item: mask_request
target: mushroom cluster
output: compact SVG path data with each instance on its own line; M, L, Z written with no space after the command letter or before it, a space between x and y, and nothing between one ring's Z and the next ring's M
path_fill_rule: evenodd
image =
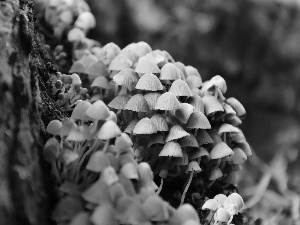
M213 222L214 225L226 223L227 224L231 224L234 215L236 215L241 211L244 206L244 203L242 198L239 194L235 193L233 193L228 196L221 194L216 195L213 199L209 199L203 204L202 209L203 210L207 210L211 212L207 215L207 220Z

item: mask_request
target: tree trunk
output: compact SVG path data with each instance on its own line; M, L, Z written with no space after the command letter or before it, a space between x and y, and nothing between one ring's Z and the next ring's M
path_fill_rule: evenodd
M0 111L0 224L10 225L21 224L23 225L48 224L48 216L53 204L53 187L50 174L46 165L42 162L41 157L43 140L45 136L44 128L51 119L64 117L64 112L55 105L53 101L49 96L47 89L47 81L51 72L55 72L54 66L47 57L47 54L38 35L34 29L34 25L33 4L32 0L0 0Z

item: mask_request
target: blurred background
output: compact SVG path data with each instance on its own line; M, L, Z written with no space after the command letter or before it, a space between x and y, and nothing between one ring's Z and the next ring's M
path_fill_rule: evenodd
M292 217L299 216L299 211L300 177L300 159L299 155L300 141L300 1L286 0L245 0L241 1L231 0L163 0L128 0L124 1L114 0L87 0L97 21L97 27L89 33L90 37L98 41L103 45L109 42L116 42L121 48L132 42L146 41L155 49L167 50L175 60L196 67L205 81L218 74L224 77L227 82L228 90L226 97L234 96L242 102L247 110L247 117L244 121L242 128L255 153L253 158L248 161L240 179L239 190L248 201L252 220L259 224L262 217L264 224L289 224Z
M98 41L103 45L113 41L122 48L132 42L144 41L149 43L152 49L159 49L168 51L176 61L196 67L205 81L218 74L224 77L227 83L228 89L225 97L235 96L245 107L247 111L247 118L243 121L242 129L253 150L254 154L252 158L248 160L240 178L239 191L246 200L248 219L256 224L295 224L295 221L300 221L300 153L300 0L200 0L86 0L96 18L96 27L88 33L88 37Z

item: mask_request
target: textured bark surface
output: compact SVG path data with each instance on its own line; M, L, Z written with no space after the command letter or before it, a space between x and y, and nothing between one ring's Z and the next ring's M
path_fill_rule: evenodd
M43 137L45 136L44 129L49 120L56 118L62 118L65 114L58 109L48 94L47 89L47 81L50 73L55 71L44 50L40 40L34 29L33 4L31 0L27 1L15 0L0 0L0 97L0 208L0 224L10 225L19 224L26 225L47 224L49 212L53 199L49 197L52 189L51 182L51 178L48 173L47 169L40 160L42 149Z

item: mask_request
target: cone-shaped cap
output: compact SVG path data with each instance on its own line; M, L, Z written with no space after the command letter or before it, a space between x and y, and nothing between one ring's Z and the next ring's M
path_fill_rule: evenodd
M247 141L243 141L241 142L236 144L236 147L238 147L242 149L245 153L247 156L248 157L252 157L252 151L250 146L248 142Z
M190 136L190 134L183 129L180 125L174 125L170 130L166 138L166 142L167 142L178 139L188 136Z
M208 133L204 130L198 130L196 138L198 142L198 143L200 146L204 144L209 144L214 142L213 140Z
M114 215L113 207L108 204L102 204L96 208L93 212L91 216L91 221L96 225L118 225L118 223Z
M120 71L126 68L130 68L132 65L132 61L131 61L124 55L117 55L112 61L110 65L109 66L109 70L118 70L116 71L120 70Z
M127 179L132 179L139 180L139 176L137 167L132 163L129 162L122 166L120 170L119 175L124 175L122 176L129 178Z
M228 104L224 102L223 103L223 107L227 115L231 116L232 115L236 115L236 113L232 107Z
M139 79L138 83L137 83L135 88L137 89L151 91L163 90L163 87L160 81L157 77L156 75L150 73L146 73Z
M188 221L190 220L199 221L199 217L197 212L193 206L187 203L182 205L176 210L176 215L177 213L179 220L180 218L179 224L183 224Z
M148 105L144 96L140 94L135 94L137 95L132 96L125 106L124 108L128 110L139 112L147 112L149 109Z
M236 98L232 97L230 99L229 97L226 101L235 111L237 115L237 116L241 117L246 115L246 111L244 107Z
M223 204L224 202L227 198L227 196L223 194L217 194L217 196L216 194L214 198L218 203L218 208L223 207Z
M115 57L119 54L120 50L119 46L118 46L114 43L110 42L103 46L96 54L98 59L102 61L104 64L109 65Z
M127 95L119 95L115 97L108 105L110 108L117 109L124 109L125 105L127 104L130 99L131 98Z
M138 60L137 66L135 70L135 72L140 73L160 73L160 70L156 63L148 57L144 56Z
M220 168L216 167L214 168L213 168L211 172L209 174L209 179L210 181L218 179L222 177L223 175L222 170L221 172Z
M156 195L151 195L153 196L148 197L144 203L143 204L143 210L146 214L148 220L151 221L160 222L164 222L168 220L169 216L166 206L164 202L160 197Z
M184 81L180 79L176 80L172 83L172 84L169 90L169 92L173 93L176 96L192 96L191 90L190 89L187 83Z
M176 142L172 141L170 141L165 144L163 148L159 154L160 157L164 156L167 157L183 157L181 146Z
M88 66L94 62L96 62L98 60L97 57L96 57L93 55L89 53L84 54L82 57L81 57L79 61L82 62L86 70L87 67L88 69Z
M96 100L86 111L86 115L91 118L95 120L103 120L107 119L110 115L110 111L108 107L106 105L102 100Z
M91 87L97 87L105 89L111 89L111 88L108 81L106 77L102 76L99 76L92 82Z
M180 107L180 103L174 94L170 93L171 92L167 92L163 94L162 94L157 101L156 106L155 104L155 109L158 110L175 110L179 108Z
M197 95L195 95L193 96L189 98L188 97L187 103L191 104L194 108L194 111L196 111L204 113L204 105L203 101L201 97Z
M133 134L150 134L157 133L157 129L154 123L147 117L146 117L142 119L136 124L136 125L133 131Z
M242 197L237 193L234 193L230 194L224 202L223 204L225 209L227 207L231 204L232 204L236 206L238 210L240 210L244 207L244 203Z
M159 97L161 96L161 94L157 92L151 92L146 94L145 93L144 97L146 100L150 110L155 110L155 106Z
M69 134L68 135L66 139L69 141L80 142L84 141L88 139L90 139L90 135L88 126L87 125L83 125L78 127L73 127Z
M74 120L84 120L86 119L86 115L85 113L87 109L91 106L91 103L87 101L80 101L76 106L73 111L71 117Z
M102 181L98 180L98 181L94 183L81 194L83 195L81 195L84 200L90 203L97 204L97 205L102 204L108 203L111 204L112 202L112 200L109 191L109 186L105 183Z
M133 119L135 120L132 120L124 131L126 133L131 134L133 131L136 125L139 121L138 119Z
M210 153L211 159L217 159L232 155L234 154L232 150L226 143L222 142L221 142L216 145L215 146Z
M184 124L186 124L187 123L190 116L194 111L194 107L191 105L187 103L181 103L179 108L175 111L175 115L178 120Z
M200 173L202 170L199 165L196 161L191 161L188 165L188 167L185 172L186 173L192 173L190 172L194 171L194 173Z
M160 114L155 114L150 118L151 120L155 125L158 131L169 131L169 127L165 118Z
M118 54L126 56L132 63L133 64L137 63L139 58L139 57L136 53L131 50L126 50L122 49L120 53Z
M218 209L218 204L216 200L214 199L209 199L203 204L202 209L202 210L206 210L215 211Z
M162 67L160 76L160 80L174 80L181 79L181 77L180 70L172 63L168 63L166 64Z
M206 116L201 112L196 112L192 113L186 125L187 128L192 129L210 129L211 127L211 126Z
M196 76L189 76L186 78L186 82L191 90L195 88L198 88L202 86L202 79L200 77Z
M202 147L201 147L196 150L190 153L189 158L189 160L193 160L197 159L201 157L208 157L206 158L210 159L210 155L206 149Z
M50 121L46 129L47 133L49 133L53 135L60 135L60 134L62 127L62 123L58 120L53 120L51 121Z
M62 126L60 135L63 136L68 136L68 135L73 128L74 127L78 126L76 124L76 123L68 118L64 118L62 122Z
M215 112L220 111L224 111L224 110L221 104L214 96L207 95L202 98L204 104L205 110L206 115L208 115Z
M105 122L100 129L98 134L98 138L102 140L108 140L116 137L120 135L121 135L121 131L117 124L113 121L111 120L109 120Z
M86 70L86 74L88 74L90 76L94 77L101 76L108 77L109 75L108 70L107 72L107 67L105 65L102 61L98 60L98 61L91 63Z
M182 148L186 147L190 147L199 148L199 145L194 135L190 134L189 136L183 137L183 138L179 140L179 143Z
M94 172L102 172L106 167L110 166L110 160L109 160L107 155L101 151L97 151L92 154L86 167L86 169L87 169Z
M89 215L87 212L80 212L75 216L73 217L69 224L70 225L88 225L90 224L90 220Z
M226 209L222 208L217 208L219 209L215 212L214 216L214 220L218 222L227 223L229 221L230 217L230 216Z
M166 61L165 57L160 54L157 50L154 51L149 53L144 56L147 57L154 62L160 67L166 63Z
M101 181L105 182L108 186L110 186L117 182L118 182L119 179L117 174L114 168L110 166L108 167L107 167L103 170L101 174L100 181Z
M221 135L223 133L239 133L240 131L240 129L230 124L225 123L221 125L219 129L218 134Z
M85 73L85 68L84 64L80 61L75 61L71 67L69 71L69 73Z
M127 68L122 70L113 77L113 80L119 85L128 88L130 91L133 90L137 83L139 78L132 68Z
M196 76L201 78L201 76L197 69L194 67L189 65L185 67L185 70L187 74L187 76Z
M123 133L118 137L117 137L115 141L115 145L116 151L121 152L122 150L126 150L127 149L133 145L133 143L129 136L125 133Z

